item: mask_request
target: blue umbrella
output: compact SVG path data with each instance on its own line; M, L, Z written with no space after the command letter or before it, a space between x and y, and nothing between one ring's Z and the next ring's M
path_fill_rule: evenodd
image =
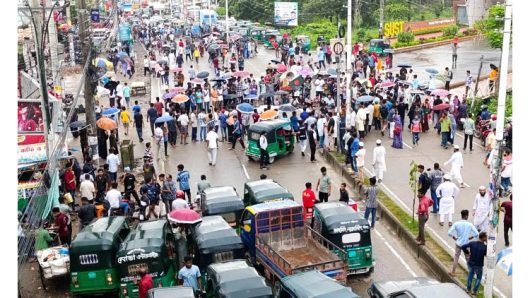
M238 104L236 107L237 110L242 113L253 113L254 109L254 108L251 104L247 103L240 103L242 104Z
M109 108L102 112L102 115L105 116L111 116L120 112L120 110L116 108L112 107L110 108Z
M127 53L122 51L121 51L116 54L118 58L123 59L126 57L128 57Z
M337 75L337 70L335 69L331 68L327 70L327 73L330 75Z
M96 61L96 67L107 68L107 66L105 60L101 59L100 59Z
M285 112L291 112L296 111L296 108L290 104L282 104L284 105L279 105L281 106L277 109L280 111Z
M497 266L499 266L502 270L506 272L508 276L512 276L512 247L501 250L497 256Z
M257 95L251 94L247 95L244 99L249 100L257 99Z
M426 68L425 71L426 72L432 75L436 75L440 72L439 71L433 68Z
M164 100L170 99L177 95L178 94L180 93L176 91L171 91L169 92L164 94L163 97Z
M356 102L359 103L365 103L370 102L374 99L373 97L368 95L363 95L365 96L360 96L362 97L357 98Z
M164 115L159 117L155 120L155 123L162 123L172 121L175 119L172 116L168 115Z

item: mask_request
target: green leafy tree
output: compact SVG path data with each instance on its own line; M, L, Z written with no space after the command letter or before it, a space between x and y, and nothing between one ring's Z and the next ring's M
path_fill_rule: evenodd
M409 43L413 41L414 41L414 37L415 37L413 33L412 32L408 32L405 31L398 33L397 38L398 42L405 43Z
M454 24L452 25L450 25L443 30L443 36L449 37L453 37L454 36L458 33L459 29L458 25Z
M410 164L409 177L409 186L410 186L413 193L413 201L412 216L414 222L414 214L416 199L416 195L418 191L418 181L417 176L418 166L417 164L413 159Z
M487 17L484 20L476 22L475 26L477 30L486 36L486 37L491 48L501 48L502 46L503 34L502 29L503 31L505 8L503 4L497 4L499 5L494 5L489 8Z

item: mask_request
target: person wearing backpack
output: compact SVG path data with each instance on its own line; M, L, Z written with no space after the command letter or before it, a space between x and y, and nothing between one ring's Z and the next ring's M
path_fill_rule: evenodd
M432 183L431 177L429 176L425 170L424 165L419 164L417 168L420 175L418 179L418 192L424 193L425 194L429 190Z
M419 136L420 132L422 132L421 124L417 115L414 119L412 122L411 128L412 134L412 139L413 147L416 147L418 144L420 138Z
M449 91L450 89L450 82L453 78L453 74L452 70L451 70L447 67L446 66L444 75L445 77L445 89Z
M433 208L432 213L434 214L438 214L440 197L437 195L436 190L438 187L443 181L443 177L445 174L440 168L440 166L438 162L434 163L434 171L433 169L432 173L430 168L427 169L428 174L431 181L430 192L431 190L431 197L433 201Z

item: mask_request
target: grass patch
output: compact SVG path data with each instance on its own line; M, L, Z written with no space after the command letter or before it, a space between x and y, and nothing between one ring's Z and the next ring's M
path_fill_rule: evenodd
M418 228L417 217L413 219L411 215L391 199L383 190L379 189L377 196L379 203L387 208L406 228L410 232L414 235L418 235ZM452 269L453 258L434 238L426 229L425 234L426 243L425 247L440 261L447 270ZM456 277L462 284L467 285L467 271L459 265L456 271ZM345 156L338 152L328 152L337 162L344 164L345 160ZM477 297L481 298L484 297L483 290L483 286L480 286ZM369 177L365 177L363 184L367 187L369 184ZM428 217L431 222L434 220L434 217Z

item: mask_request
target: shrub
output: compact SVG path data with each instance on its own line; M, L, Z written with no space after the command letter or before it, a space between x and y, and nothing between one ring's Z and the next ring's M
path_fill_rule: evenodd
M453 37L454 36L458 33L459 27L456 25L451 25L447 27L443 30L443 36L449 37Z
M406 43L410 43L410 42L414 41L414 37L415 37L413 33L411 32L400 32L397 37L398 42Z

